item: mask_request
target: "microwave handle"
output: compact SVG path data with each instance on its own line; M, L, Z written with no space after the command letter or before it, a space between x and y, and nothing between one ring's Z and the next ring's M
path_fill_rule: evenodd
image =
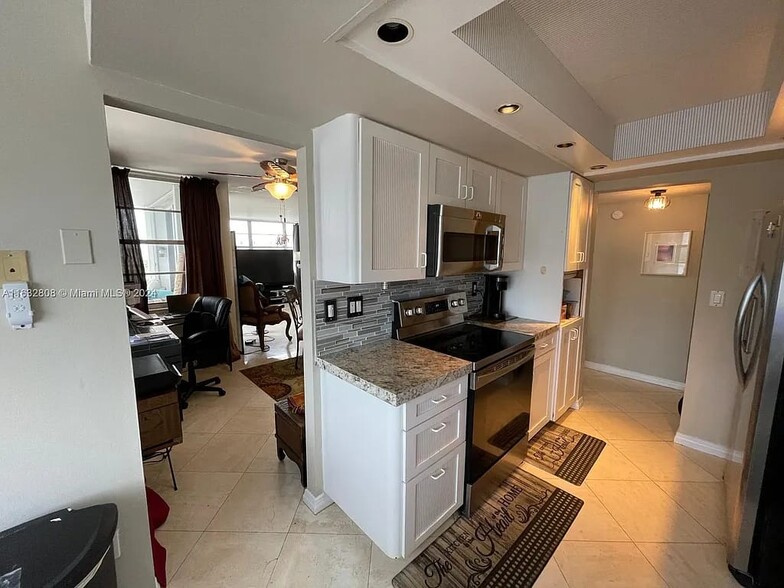
M503 230L498 225L489 225L485 231L485 242L488 236L493 232L497 233L498 237L497 244L496 257L494 263L489 264L485 261L484 265L485 269L492 271L500 268L502 260L501 258L502 254L503 240Z

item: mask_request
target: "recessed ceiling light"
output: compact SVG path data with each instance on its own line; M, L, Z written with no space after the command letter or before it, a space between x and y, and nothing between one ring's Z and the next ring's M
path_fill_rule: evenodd
M412 26L400 20L392 20L381 24L377 30L377 35L380 40L388 44L399 44L409 39L412 34Z
M574 146L576 144L573 142L563 142L565 143L560 143L556 145L557 148L562 149L570 148Z
M598 164L590 167L591 170L601 170L607 168L607 165L603 164Z
M500 114L514 114L520 110L520 105L515 103L508 103L500 105L497 109Z

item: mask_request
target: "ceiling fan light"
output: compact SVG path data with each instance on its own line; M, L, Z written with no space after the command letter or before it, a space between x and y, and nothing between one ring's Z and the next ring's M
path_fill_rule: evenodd
M264 187L269 193L274 198L281 201L284 201L291 197L296 190L297 189L295 185L291 183L282 181L273 181L265 184Z

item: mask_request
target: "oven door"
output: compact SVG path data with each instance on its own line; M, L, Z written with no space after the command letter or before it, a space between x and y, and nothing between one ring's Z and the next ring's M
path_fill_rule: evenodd
M438 276L459 275L477 272L490 272L500 270L503 263L503 252L505 216L486 212L439 205L435 205L429 213L428 232L429 259L434 262L428 266L428 275Z
M468 444L467 448L465 513L469 515L488 498L497 487L522 463L527 451L532 387L534 350L531 346L472 375L468 401Z

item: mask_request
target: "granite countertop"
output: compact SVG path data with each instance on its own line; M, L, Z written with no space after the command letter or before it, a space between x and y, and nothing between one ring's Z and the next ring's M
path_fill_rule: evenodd
M470 320L471 323L492 328L517 332L528 335L534 336L536 340L556 332L561 324L557 323L539 321L523 318L516 318L507 321L499 322L488 322L481 320Z
M354 385L393 406L398 406L470 373L471 366L469 362L394 339L389 339L316 358L316 364L326 371Z

